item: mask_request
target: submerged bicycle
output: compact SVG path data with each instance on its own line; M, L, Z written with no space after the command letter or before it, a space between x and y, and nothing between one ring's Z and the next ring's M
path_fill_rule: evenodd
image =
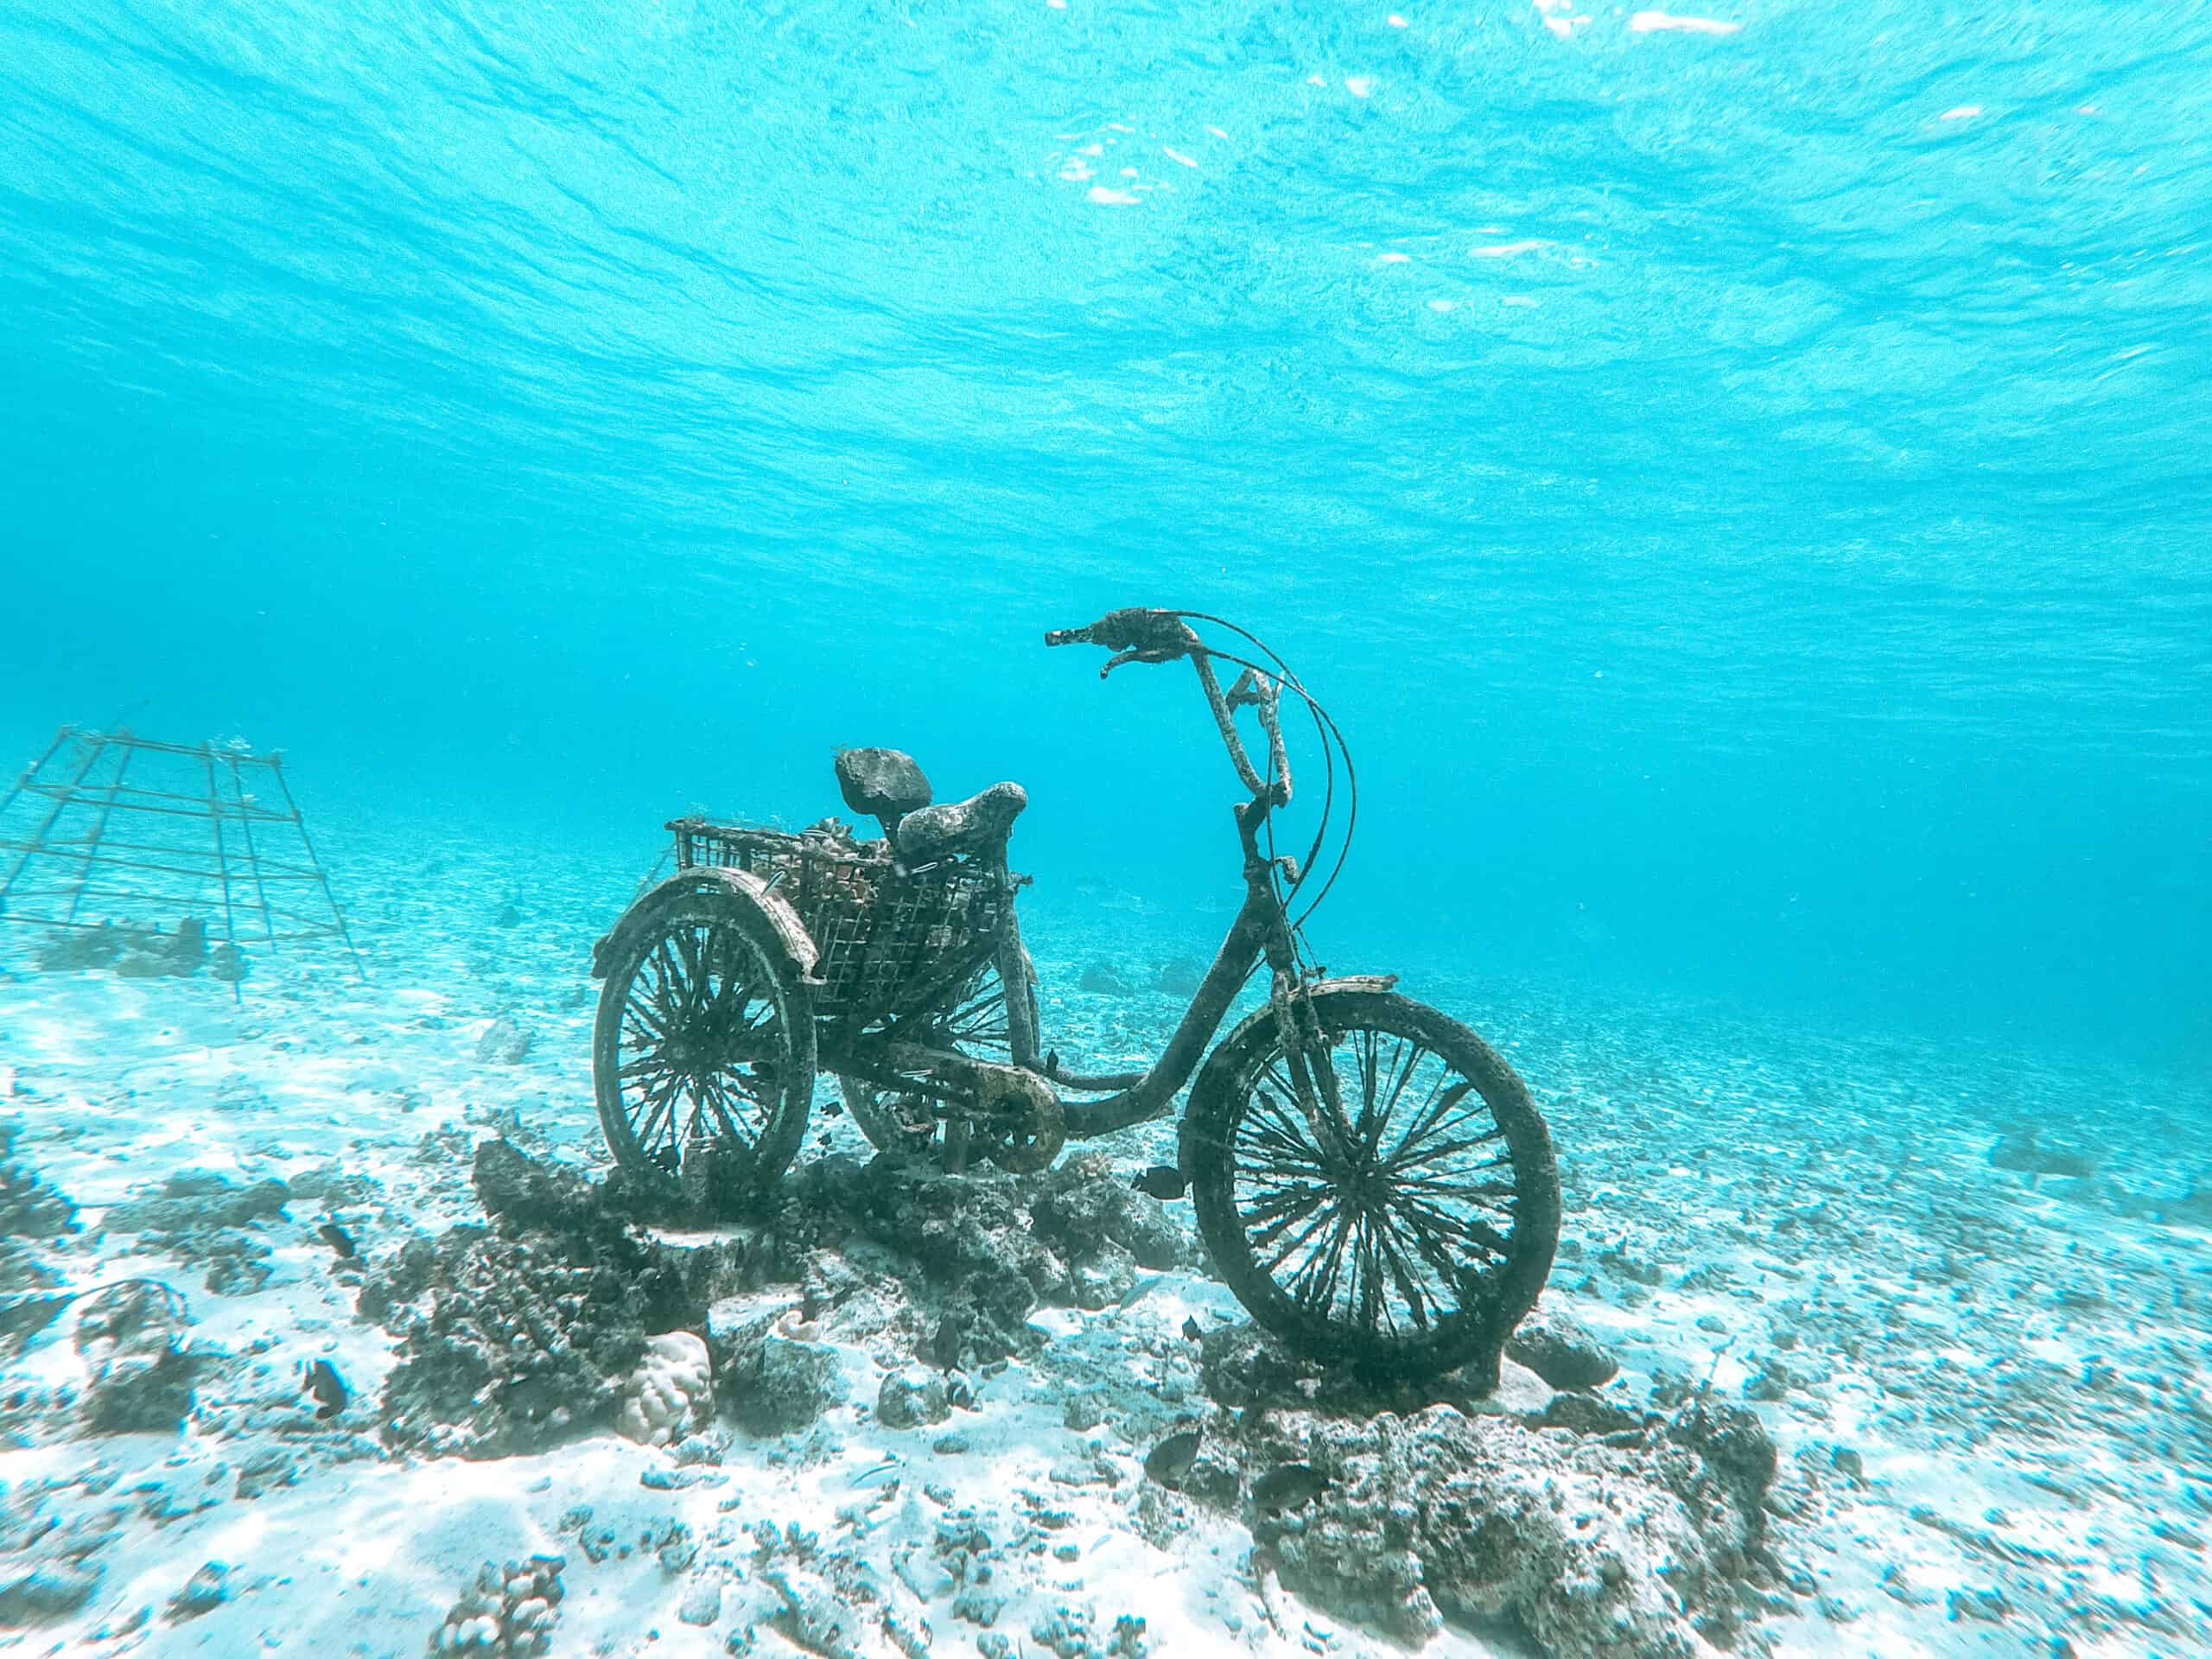
M818 1071L834 1075L852 1118L876 1147L1023 1172L1047 1167L1069 1136L1092 1137L1164 1116L1194 1073L1173 1169L1156 1170L1149 1190L1188 1193L1213 1265L1258 1323L1308 1357L1376 1376L1420 1377L1475 1362L1493 1382L1503 1343L1535 1302L1550 1268L1560 1217L1557 1171L1548 1129L1525 1085L1503 1058L1462 1023L1394 991L1395 975L1322 977L1302 927L1342 867L1357 807L1350 753L1330 716L1279 657L1241 628L1193 612L1125 608L1045 641L1109 648L1102 678L1124 664L1189 662L1246 798L1234 807L1246 895L1211 965L1159 1058L1145 1072L1083 1075L1042 1046L1034 973L1017 923L1007 840L1027 796L1014 783L941 805L913 760L894 749L845 750L835 767L847 807L878 820L881 838L860 839L834 817L797 834L686 817L671 823L677 870L642 895L594 950L594 973L605 980L594 1027L594 1079L601 1125L618 1162L646 1181L779 1179L802 1142ZM1328 766L1321 823L1304 861L1275 854L1272 817L1293 798L1282 716L1286 694L1311 717ZM1328 837L1340 759L1350 811L1330 877L1293 917ZM1270 973L1268 1001L1206 1053L1240 989L1263 962ZM1255 765L1238 722L1248 709L1265 743L1266 771ZM1234 649L1206 643L1194 623L1230 636ZM1224 691L1215 664L1242 670Z

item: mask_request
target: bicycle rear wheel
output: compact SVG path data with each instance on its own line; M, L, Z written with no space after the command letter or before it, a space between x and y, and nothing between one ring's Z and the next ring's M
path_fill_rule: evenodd
M813 1086L815 1042L810 1002L770 922L747 896L709 883L645 901L623 919L612 940L594 1033L595 1101L607 1143L619 1163L638 1178L672 1186L696 1164L715 1160L760 1187L774 1182L792 1160L804 1133Z

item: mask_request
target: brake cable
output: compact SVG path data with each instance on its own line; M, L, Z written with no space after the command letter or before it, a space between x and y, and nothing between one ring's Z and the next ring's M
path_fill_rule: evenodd
M1288 892L1294 896L1305 884L1323 846L1332 809L1334 791L1334 751L1323 724L1325 711L1280 656L1253 634L1224 620L1198 613L1176 613L1180 617L1192 618L1222 626L1248 640L1275 664L1273 671L1241 658L1200 645L1210 654L1290 686L1307 706L1315 724L1325 765L1325 793L1316 836Z
M1290 686L1306 704L1321 734L1325 766L1325 796L1322 817L1306 863L1288 891L1293 897L1306 885L1325 837L1333 796L1333 764L1330 758L1332 746L1343 754L1346 773L1348 807L1342 845L1326 880L1291 925L1302 926L1328 896L1346 862L1357 823L1357 796L1356 772L1347 741L1323 704L1311 694L1281 657L1255 635L1228 620L1204 613L1178 610L1177 617L1220 626L1249 642L1274 664L1274 677ZM1210 654L1262 674L1270 671L1236 655L1205 647Z

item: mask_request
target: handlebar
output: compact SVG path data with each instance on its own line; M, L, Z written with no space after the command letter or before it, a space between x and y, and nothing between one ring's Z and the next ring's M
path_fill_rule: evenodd
M1113 611L1088 626L1046 632L1044 641L1048 647L1084 643L1105 646L1116 653L1101 670L1102 679L1127 662L1164 663L1204 652L1197 635L1177 613L1154 608L1129 607Z
M1291 792L1290 774L1276 711L1280 686L1248 669L1225 696L1214 673L1207 648L1179 613L1156 608L1128 607L1113 611L1087 626L1046 632L1044 643L1049 647L1086 643L1108 647L1116 652L1099 671L1102 680L1120 666L1133 662L1160 664L1188 658L1195 663L1206 700L1237 776L1262 805L1287 805ZM1266 779L1255 767L1236 728L1235 710L1247 705L1256 707L1268 743L1270 766Z

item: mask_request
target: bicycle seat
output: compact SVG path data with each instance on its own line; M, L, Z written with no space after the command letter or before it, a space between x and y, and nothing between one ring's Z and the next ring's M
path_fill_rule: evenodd
M925 863L961 854L1003 849L1015 819L1027 806L1027 791L1018 784L1002 781L963 801L930 806L910 813L899 824L893 836L899 855L910 864Z
M853 811L875 817L881 823L887 837L893 836L901 820L912 811L928 806L934 797L931 785L914 760L904 752L888 748L864 747L840 750L835 758L835 768L843 800Z

